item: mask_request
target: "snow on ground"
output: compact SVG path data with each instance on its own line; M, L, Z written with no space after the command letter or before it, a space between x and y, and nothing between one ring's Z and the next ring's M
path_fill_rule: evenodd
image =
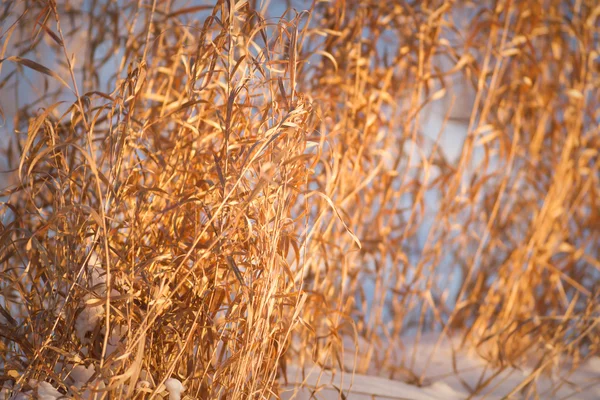
M464 352L456 355L456 373L453 368L452 345L444 339L439 347L434 346L438 336L425 336L416 347L417 355L412 371L419 377L424 371L425 384L421 387L405 383L400 379L373 375L373 369L360 364L360 356L356 367L364 372L353 377L351 373L334 373L315 367L302 369L291 365L287 370L287 384L281 379L282 384L286 391L282 397L283 400L325 400L346 398L355 400L394 399L427 400L435 399L456 400L470 398L470 391L467 386L473 388L490 377L492 382L472 399L499 400L505 398L534 371L531 367L508 368L494 377L495 371L476 355ZM573 373L565 368L556 371L550 376L541 375L535 383L539 399L562 399L585 400L600 399L600 358L593 358L581 366ZM353 360L353 350L346 352L346 370L352 370ZM533 392L519 392L510 399L533 398ZM409 358L415 348L415 344L408 343L404 351Z
M456 373L453 368L452 345L444 340L439 347L434 346L438 336L426 336L417 344L407 342L404 352L408 359L415 348L417 356L412 371L419 376L425 370L425 384L421 387L403 382L400 378L392 379L374 375L373 369L360 364L360 353L365 347L365 343L360 343L357 367L363 373L355 374L326 371L316 367L302 369L291 364L287 368L287 384L282 376L280 381L284 390L281 400L331 400L336 399L369 400L399 399L408 400L460 400L469 398L470 393L466 386L475 387L477 383L491 377L495 372L474 354L460 353L456 356ZM536 383L538 398L546 400L559 399L587 400L600 399L600 357L588 361L572 373L565 369L555 371L553 376L541 376ZM493 379L489 385L472 399L500 400L504 398L532 373L531 367L507 368ZM93 377L95 371L92 366L74 366L65 383L85 390L82 399L95 399L89 386L102 387L102 382L96 382ZM51 383L30 381L30 385L34 390L12 396L14 400L36 399L49 400L74 398L62 395ZM170 377L164 384L166 390L163 397L172 400L191 399L185 396L185 383ZM347 370L352 370L354 349L349 348L344 357ZM151 385L143 373L137 386L139 391ZM8 399L6 386L0 392L0 400ZM525 397L521 392L510 398L519 399Z

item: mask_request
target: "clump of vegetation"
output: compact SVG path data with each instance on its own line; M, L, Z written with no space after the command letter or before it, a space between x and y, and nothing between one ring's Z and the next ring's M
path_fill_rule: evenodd
M396 357L406 337L431 332L454 339L457 346L475 349L498 371L524 359L537 362L532 374L515 390L534 397L536 377L567 360L573 367L598 353L600 242L600 97L599 10L594 1L502 1L486 4L445 1L327 1L264 5L255 1L219 1L210 5L191 5L185 2L41 1L6 2L1 11L0 82L7 165L13 172L2 191L0 238L0 351L5 389L27 392L44 380L64 395L143 399L163 393L168 379L180 380L190 398L270 398L278 395L287 363L313 363L344 371L344 337L369 343L356 368L376 366L380 374L400 365L410 371L417 353ZM436 105L445 104L439 133L428 130L427 117ZM465 137L443 129L464 119ZM87 374L83 385L73 383L84 368ZM451 158L447 146L456 147L458 156ZM472 393L487 388L484 380Z

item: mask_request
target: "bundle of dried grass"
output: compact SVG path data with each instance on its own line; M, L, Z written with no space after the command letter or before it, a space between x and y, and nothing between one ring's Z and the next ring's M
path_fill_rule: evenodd
M460 335L464 346L478 349L498 370L527 358L538 363L532 375L514 390L535 397L535 377L565 359L577 363L598 353L600 228L598 7L594 1L498 1L493 7L453 1L397 2L336 1L295 4L301 12L251 1L218 1L216 5L192 6L183 2L115 2L98 0L86 3L44 1L7 3L2 11L1 87L17 97L1 114L13 134L5 156L15 183L2 191L0 331L4 388L40 396L42 380L60 395L106 398L148 398L169 393L172 398L269 398L278 395L278 375L290 360L344 370L343 337L351 336L368 342L357 369L376 364L381 374L399 366L410 371L418 354L403 351L404 359L395 358L405 335L437 330L441 337ZM457 113L467 117L465 140L445 135L443 127L455 120L458 89L473 94ZM433 104L447 104L440 134L427 132L425 120ZM459 156L453 161L442 144L460 140ZM374 351L385 340L386 352ZM473 394L487 387L484 379ZM425 377L410 375L417 384Z

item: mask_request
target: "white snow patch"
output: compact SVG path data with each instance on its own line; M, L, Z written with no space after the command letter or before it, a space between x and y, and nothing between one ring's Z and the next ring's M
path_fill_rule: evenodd
M102 316L103 312L103 306L97 306L95 307L88 307L84 308L78 316L76 320L75 325L76 335L82 343L89 341L86 337L86 333L94 331L96 325Z
M423 392L437 398L441 398L449 400L454 399L464 399L464 394L459 393L447 384L441 381L437 381L430 386L423 388Z
M78 365L74 367L70 374L70 377L73 382L73 384L77 389L81 389L91 378L95 372L94 365L91 364L87 367L82 365Z
M111 327L111 334L108 341L107 346L106 355L109 356L117 351L121 345L121 341L127 336L128 330L127 326L121 325L115 325ZM103 334L106 331L104 326L102 329Z
M169 394L169 400L181 400L181 393L185 391L186 389L183 385L178 379L172 378L168 378L165 382L164 384Z
M40 382L37 387L38 400L54 400L64 398L64 395L61 393L48 382Z
M81 305L83 309L77 317L75 324L76 335L82 343L89 343L86 334L95 330L97 325L105 315L105 304L96 302L91 305L85 302L101 299L105 297L107 292L106 287L106 270L101 266L100 261L95 251L90 257L87 267L88 269L90 292L83 297L83 301ZM111 291L111 296L117 296L121 293L113 288Z
M380 397L385 398L396 397L419 400L437 400L439 397L434 397L426 393L420 388L400 382L374 376L358 375L352 377L351 373L340 374L315 368L303 369L293 366L288 366L287 371L289 387L287 391L282 394L282 399L306 400L314 399L311 392L316 388L320 389L316 399L338 399L340 394L338 389L342 391L346 397L354 400L373 399ZM304 384L302 389L296 388L300 383Z

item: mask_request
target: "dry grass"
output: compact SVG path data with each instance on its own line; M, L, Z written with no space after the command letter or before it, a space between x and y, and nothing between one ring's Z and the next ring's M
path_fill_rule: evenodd
M527 359L537 363L532 375L514 390L534 398L536 377L567 361L574 366L598 353L600 253L600 53L600 9L594 0L499 1L489 6L450 1L396 2L352 0L296 4L280 18L269 17L256 1L219 1L214 7L167 1L117 3L97 0L81 6L69 1L18 1L3 4L0 88L18 95L4 98L16 111L3 113L12 136L5 159L14 171L14 185L4 188L0 237L0 354L4 369L2 380L27 391L30 379L45 380L74 397L80 392L68 384L68 375L75 364L93 365L104 398L149 398L161 392L160 384L172 376L184 382L189 398L268 398L278 395L278 375L289 361L343 367L343 336L359 337L371 344L358 368L375 363L387 375L405 336L430 331L462 338L461 346L477 349L498 370ZM432 103L459 104L469 132L455 161L445 156L444 133L426 132L423 121ZM84 337L76 331L86 317L96 324ZM456 89L459 81L473 93L472 105ZM410 371L417 353L405 353L402 367ZM150 382L146 390L134 387L141 378ZM457 105L443 120L452 124ZM384 355L375 350L386 340Z

